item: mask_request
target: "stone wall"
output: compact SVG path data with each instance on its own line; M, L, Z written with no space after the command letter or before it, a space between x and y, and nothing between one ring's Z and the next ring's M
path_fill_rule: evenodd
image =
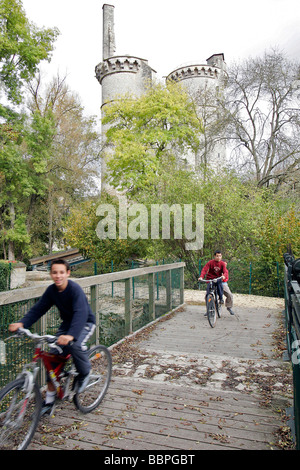
M11 289L14 289L24 284L26 280L26 266L23 262L19 262L17 263L12 263L10 286Z

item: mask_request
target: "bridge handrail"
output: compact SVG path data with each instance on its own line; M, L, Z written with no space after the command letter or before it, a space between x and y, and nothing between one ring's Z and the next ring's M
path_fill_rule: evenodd
M131 279L148 274L152 274L175 270L175 269L184 268L185 264L184 262L179 262L175 263L155 266L125 270L123 271L103 274L81 278L72 279L84 288L104 284L121 280ZM21 301L40 297L44 292L47 285L45 282L43 286L29 287L15 290L0 292L0 305L4 305ZM49 280L49 286L53 282Z
M294 401L293 408L295 424L295 434L297 450L300 450L300 286L293 273L294 257L288 254L284 255L285 263L284 284L285 300L285 313L286 331L287 351L292 364L294 392Z

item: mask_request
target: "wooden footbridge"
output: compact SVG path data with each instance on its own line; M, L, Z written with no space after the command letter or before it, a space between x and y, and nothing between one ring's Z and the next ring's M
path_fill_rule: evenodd
M282 299L256 300L235 295L234 309L236 314L232 317L226 310L214 329L209 326L205 313L204 291L184 291L184 263L174 263L100 275L76 280L85 291L96 317L97 325L95 341L99 342L102 334L111 334L104 319L119 327L119 339L110 341L113 358L113 376L107 395L97 410L87 415L81 415L71 403L63 402L52 418L43 417L30 446L30 450L102 450L117 456L116 451L143 451L180 452L203 450L264 450L293 448L285 412L292 405L293 391L291 364L282 360L286 330L282 326L284 305ZM18 319L44 291L46 285L37 286L0 293L0 306L3 322L14 311ZM56 327L53 313L49 312L36 327L42 333ZM2 331L7 331L8 323L2 325ZM3 367L10 375L10 365Z
M56 412L54 418L43 418L31 446L30 450L71 450L76 449L109 451L119 455L117 451L158 450L164 452L179 451L192 453L198 450L273 450L289 447L288 430L285 414L291 403L292 391L290 367L276 353L281 333L282 307L279 300L278 305L267 307L235 305L236 316L231 316L226 310L214 329L210 328L204 314L205 308L202 302L187 303L112 348L114 366L112 382L106 397L98 409L89 415L80 415L72 404L64 403Z

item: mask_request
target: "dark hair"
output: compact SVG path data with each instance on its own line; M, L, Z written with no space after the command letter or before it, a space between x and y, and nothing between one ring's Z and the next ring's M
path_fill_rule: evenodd
M214 256L217 254L221 254L223 253L219 250L217 250L214 252Z
M53 265L56 264L60 264L65 266L68 272L70 270L70 266L68 262L64 259L60 258L61 259L56 259L51 261L50 268L50 272L51 270Z

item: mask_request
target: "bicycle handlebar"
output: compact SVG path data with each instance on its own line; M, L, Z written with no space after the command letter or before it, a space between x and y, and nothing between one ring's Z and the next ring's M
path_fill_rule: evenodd
M57 337L52 335L39 335L36 333L31 333L30 330L24 328L20 328L16 331L16 335L19 336L25 335L32 339L36 341L43 341L49 343L47 344L52 344L52 347L56 348L60 354L63 352L62 348L58 345L56 343Z
M222 276L220 277L208 280L201 279L197 279L201 282L206 283L212 282L216 282L221 279L222 279Z
M49 343L52 343L56 341L57 339L57 337L52 335L39 335L36 333L31 333L30 330L23 328L19 328L16 333L21 336L21 335L25 335L34 340L43 340Z

